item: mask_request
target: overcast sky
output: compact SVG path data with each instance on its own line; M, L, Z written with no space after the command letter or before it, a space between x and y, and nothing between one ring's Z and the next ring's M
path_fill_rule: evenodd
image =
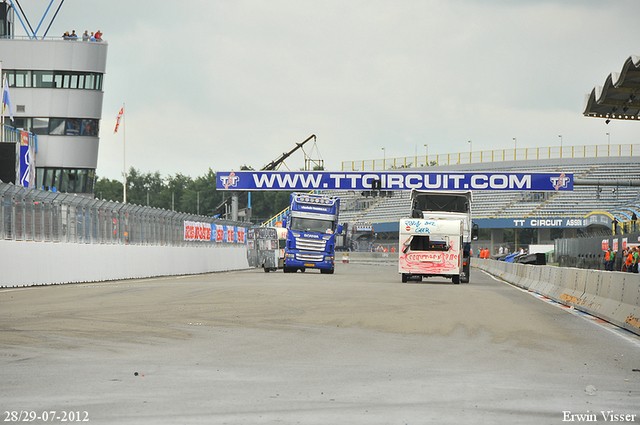
M564 145L607 144L607 131L612 144L640 143L640 123L584 118L585 97L595 86L602 85L610 72L619 72L628 56L640 54L640 0L619 0L612 2L581 0L452 0L280 1L198 0L180 1L146 0L66 0L48 35L58 35L73 28L77 32L101 30L109 44L97 175L120 180L123 167L123 134L113 134L116 115L125 103L126 164L147 173L158 171L164 176L180 173L194 177L213 171L236 170L243 164L259 169L312 134L317 134L317 147L327 170L339 170L342 161L424 155L426 143L430 154L469 152L469 139L474 150L513 149L515 136L519 147L560 146L560 133ZM22 4L35 28L50 0L32 0ZM298 153L285 162L292 171L304 166L304 156ZM16 18L16 35L25 34Z

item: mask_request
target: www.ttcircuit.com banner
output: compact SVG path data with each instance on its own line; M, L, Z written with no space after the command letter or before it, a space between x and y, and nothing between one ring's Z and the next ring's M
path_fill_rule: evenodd
M412 171L358 172L318 172L228 171L226 172L217 172L217 190L294 190L307 191L315 189L337 190L371 190L379 184L380 190L451 190L455 191L480 190L541 191L573 191L573 174L567 173L423 173Z

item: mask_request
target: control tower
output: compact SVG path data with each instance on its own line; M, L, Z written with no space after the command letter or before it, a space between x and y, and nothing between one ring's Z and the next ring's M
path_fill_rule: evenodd
M9 110L4 112L5 124L37 135L36 168L36 188L82 194L92 194L98 155L100 122L103 104L103 87L108 45L106 41L83 41L82 34L86 28L75 28L79 38L63 38L61 33L50 37L47 32L60 9L61 3L48 27L39 25L34 32L26 16L13 8L12 3L6 0L1 0L0 5L0 58L3 74L7 77L13 110L14 122L9 121ZM22 25L27 36L15 36L15 25ZM37 34L38 28L47 28L42 36Z

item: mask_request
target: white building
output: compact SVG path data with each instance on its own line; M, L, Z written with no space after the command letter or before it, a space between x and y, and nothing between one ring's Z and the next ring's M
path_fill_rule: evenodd
M106 66L107 42L82 41L82 35L76 40L64 39L58 36L42 39L14 36L13 11L9 3L0 2L0 55L3 74L7 76L13 108L14 123L5 118L5 124L37 134L36 171L36 187L72 193L93 193L98 154L100 121L103 103L103 83ZM8 117L8 110L3 114Z

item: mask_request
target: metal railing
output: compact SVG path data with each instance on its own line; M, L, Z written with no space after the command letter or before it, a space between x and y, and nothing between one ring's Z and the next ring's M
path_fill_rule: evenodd
M48 35L46 37L40 36L30 37L32 36L22 36L8 35L0 36L0 40L21 40L44 41L83 41L82 37L83 35L82 33L78 35L77 39L65 39L61 36L55 35L54 36ZM96 43L107 44L104 38L99 41L93 41L93 42L85 40L87 42Z
M248 227L248 223L237 222L155 208L95 199L71 194L30 189L0 182L0 239L20 241L90 244L123 244L177 246L198 246L218 244L215 240L199 241L185 240L185 221L215 224L230 227Z
M4 125L0 125L1 129L0 131L5 132L0 138L3 142L23 143L23 142L31 144L37 144L37 137L35 134L17 129L5 123ZM24 134L28 140L23 140L22 138ZM5 117L6 121L10 122L9 117Z
M570 158L619 157L640 156L640 144L630 144L608 145L564 146L533 148L523 148L483 151L461 152L457 153L388 158L368 160L348 161L342 162L342 171L376 171L433 166L442 166L477 163L500 162L522 160L536 160Z

